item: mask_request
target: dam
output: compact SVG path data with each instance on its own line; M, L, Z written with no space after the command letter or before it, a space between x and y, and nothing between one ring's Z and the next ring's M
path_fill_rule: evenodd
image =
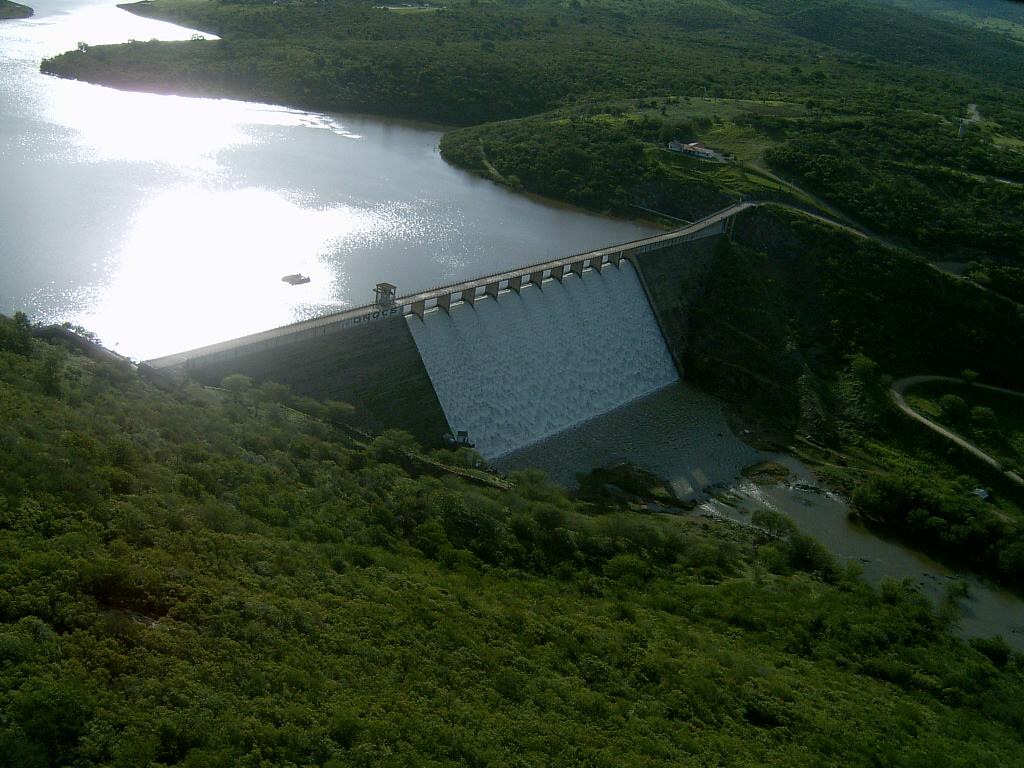
M146 362L143 368L174 382L189 377L210 385L233 373L289 385L294 393L322 399L344 400L355 405L371 429L399 428L409 431L424 445L440 445L445 434L465 433L486 460L498 459L650 394L678 380L679 366L668 346L642 270L643 258L676 258L676 252L727 233L735 216L759 204L746 201L671 232L397 297L393 286L382 282L372 304Z
M466 431L483 457L494 460L675 382L679 376L634 268L628 261L617 267L583 273L492 300L454 306L446 313L438 309L406 320L451 428Z

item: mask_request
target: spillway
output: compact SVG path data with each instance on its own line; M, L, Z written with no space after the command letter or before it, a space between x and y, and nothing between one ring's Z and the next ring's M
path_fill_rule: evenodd
M455 304L448 313L438 310L406 319L449 425L454 430L466 430L479 451L486 459L495 459L568 429L677 381L678 374L636 272L627 260L618 266L544 282L543 287L527 286L520 293L504 292L497 298L478 299L475 304Z

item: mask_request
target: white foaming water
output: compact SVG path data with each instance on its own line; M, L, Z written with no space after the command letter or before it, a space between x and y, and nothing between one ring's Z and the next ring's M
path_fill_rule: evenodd
M449 424L454 430L466 430L480 453L488 459L497 458L600 415L679 380L678 375L634 268L624 261L621 267L545 282L543 288L525 287L520 295L506 291L497 299L478 300L475 306L453 305L450 315L434 310L422 320L410 316L408 323Z

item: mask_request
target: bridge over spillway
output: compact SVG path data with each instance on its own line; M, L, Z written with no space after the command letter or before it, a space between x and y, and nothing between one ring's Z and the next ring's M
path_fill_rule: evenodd
M526 266L461 282L436 287L396 298L386 304L370 304L218 343L147 361L147 366L168 372L182 373L201 367L219 365L240 357L383 320L413 315L422 318L427 311L434 309L446 311L454 304L461 302L471 305L485 297L496 298L504 291L518 292L527 285L541 287L546 279L562 280L564 276L619 265L620 261L689 241L724 234L733 217L760 204L756 202L741 202L682 228L654 236Z

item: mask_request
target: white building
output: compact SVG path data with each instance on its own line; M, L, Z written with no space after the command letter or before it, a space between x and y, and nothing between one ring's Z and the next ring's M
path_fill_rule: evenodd
M668 143L668 150L678 152L702 160L716 162L725 162L726 158L720 153L705 146L698 142L684 143L677 140L673 140Z

